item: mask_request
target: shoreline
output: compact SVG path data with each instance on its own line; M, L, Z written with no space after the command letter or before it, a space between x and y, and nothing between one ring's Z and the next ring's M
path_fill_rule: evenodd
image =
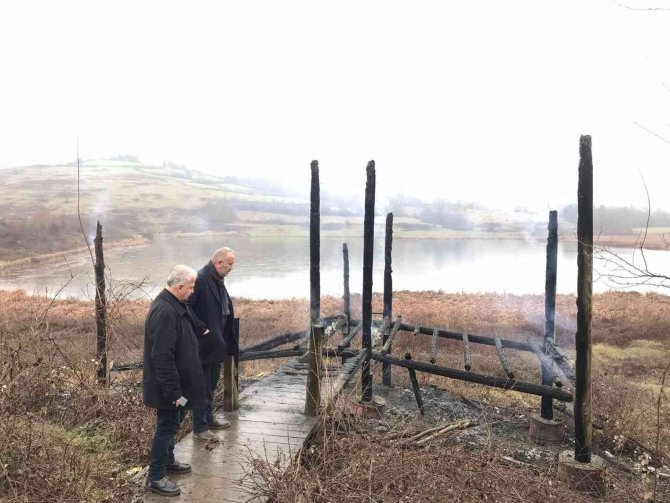
M223 231L157 233L158 240L200 238L219 236L242 236L250 238L309 238L309 231L298 226L260 226L256 225L246 226L242 224L239 229ZM546 237L525 235L518 232L457 231L445 229L438 230L394 230L393 235L394 239L455 240L482 240L501 241L499 240L546 242ZM9 270L44 261L53 261L68 255L88 254L88 247L81 247L7 261L0 261L0 274ZM640 234L594 235L594 247L605 248L609 247L639 249L642 239ZM670 251L670 239L666 239L664 234L650 231L644 239L644 250ZM105 243L105 249L131 248L152 243L152 239L139 237ZM362 238L362 232L352 225L348 232L343 232L343 229L334 230L322 229L321 236L325 238L340 238L345 239ZM575 235L558 235L560 243L576 243L577 239ZM380 233L376 238L382 238Z
M39 262L50 262L65 257L66 255L79 254L86 254L90 250L85 246L49 253L36 255L29 257L7 261L0 261L0 273L17 267L21 267ZM131 248L148 244L152 241L146 238L131 238L123 240L110 242L104 244L104 249Z

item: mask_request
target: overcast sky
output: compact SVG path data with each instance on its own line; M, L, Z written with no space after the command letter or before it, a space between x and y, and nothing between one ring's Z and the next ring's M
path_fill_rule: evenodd
M0 10L0 167L73 160L78 139L82 159L128 153L147 161L170 160L217 175L253 175L282 179L290 185L308 186L309 161L319 159L323 190L364 191L366 161L377 160L378 196L400 191L406 194L474 201L493 206L524 206L546 211L576 201L579 134L593 135L596 204L646 206L642 175L650 188L653 207L669 210L670 145L646 130L670 138L670 10L634 10L608 0L547 2L531 1L254 1L56 1L2 0ZM624 5L638 8L657 7L659 3L632 0Z

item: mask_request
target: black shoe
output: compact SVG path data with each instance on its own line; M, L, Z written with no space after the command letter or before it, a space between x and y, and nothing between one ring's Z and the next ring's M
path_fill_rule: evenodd
M179 486L173 482L166 477L164 477L157 481L153 481L147 478L145 482L145 488L150 491L164 496L176 496L180 494L181 490Z
M191 472L191 465L186 463L182 463L175 460L173 463L166 466L166 470L168 473L179 474L187 473Z

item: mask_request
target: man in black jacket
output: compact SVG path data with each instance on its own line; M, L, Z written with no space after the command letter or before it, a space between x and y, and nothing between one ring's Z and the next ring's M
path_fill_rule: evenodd
M180 265L173 269L167 281L167 285L152 302L145 323L143 371L143 389L144 401L147 406L157 409L156 429L152 445L149 469L145 484L147 489L162 495L173 496L179 495L181 491L179 486L167 478L166 473L184 473L192 471L190 465L176 461L174 457L174 442L186 409L201 407L204 403L204 383L194 327L195 318L190 308L185 302L194 289L196 272L188 266Z
M210 260L197 274L194 292L188 301L196 316L196 331L198 335L199 351L205 383L205 407L193 409L193 436L198 439L210 442L218 442L218 437L209 430L226 428L231 425L225 418L214 415L212 403L214 394L220 375L221 365L228 355L239 355L238 336L235 332L233 304L224 283L224 278L232 271L235 260L235 252L226 246L215 251Z

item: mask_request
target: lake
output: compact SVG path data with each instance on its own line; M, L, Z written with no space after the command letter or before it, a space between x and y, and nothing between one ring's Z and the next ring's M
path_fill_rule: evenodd
M232 296L257 299L306 298L309 294L309 238L251 238L240 236L206 236L202 237L165 238L147 245L121 249L109 249L104 254L113 286L121 287L127 281L138 282L144 280L142 291L134 291L132 297L148 296L152 297L160 291L172 266L182 262L198 269L205 264L214 249L225 244L237 252L236 266L226 281ZM440 290L451 293L477 293L492 292L518 294L544 294L546 242L514 240L476 240L395 239L393 245L393 290ZM61 295L88 298L94 298L93 274L89 256L78 254L57 261L47 262L0 273L0 288L7 289L21 288L30 293L53 295L62 288ZM341 296L343 291L342 238L321 238L321 290L323 295ZM577 281L576 243L559 243L557 291L564 294L575 294ZM362 289L362 261L363 243L361 239L347 239L350 261L350 284L352 293L360 293ZM382 236L375 240L373 280L373 291L383 292L384 244ZM663 272L670 272L670 253L663 251L650 251L645 253L650 267ZM597 276L597 271L602 271L602 262L595 260L594 293L610 290L613 286ZM631 250L612 249L623 256L631 257Z

